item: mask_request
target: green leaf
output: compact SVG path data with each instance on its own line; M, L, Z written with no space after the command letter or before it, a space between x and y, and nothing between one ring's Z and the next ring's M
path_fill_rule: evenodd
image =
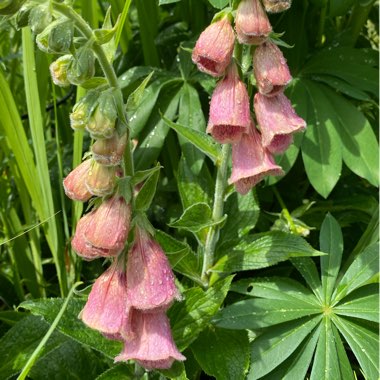
M209 136L207 134L177 123L175 123L167 118L168 117L163 116L162 118L165 123L183 137L187 139L191 143L204 153L215 163L219 158L221 153L219 145Z
M369 246L357 256L337 285L333 297L334 304L336 303L354 290L362 286L378 272L378 260L379 244L377 243Z
M338 273L340 268L343 250L343 238L341 229L338 223L331 214L327 214L322 224L320 234L320 250L329 254L320 258L323 299L326 305L330 304L331 298L334 288Z
M231 272L249 270L267 267L288 259L291 257L308 256L318 256L323 254L314 249L301 237L289 234L279 231L274 231L268 233L255 235L245 236L234 244L230 246L223 245L220 249L221 257L211 269L211 271L224 272Z
M229 0L208 0L210 4L214 7L218 9L221 9L225 7L229 4Z
M172 3L180 2L182 0L159 0L159 5L171 4Z
M349 345L357 359L363 371L366 378L371 379L378 379L379 367L378 361L379 355L378 334L377 334L364 326L347 319L332 314L332 320Z
M213 323L220 327L232 329L258 329L290 321L296 319L315 314L321 313L320 307L298 300L288 300L266 299L254 298L237 302L226 307L219 312L213 319Z
M302 141L302 155L307 175L312 185L317 192L326 199L335 186L341 174L342 162L342 150L339 136L335 126L337 122L334 116L335 112L334 108L326 98L320 86L310 81L302 80L302 84L306 87L310 104L308 109L307 128Z
M94 77L92 78L87 80L80 84L80 88L81 87L88 90L97 88L97 87L108 84L108 81L103 77Z
M233 276L229 276L224 279L217 282L210 288L205 291L198 287L191 288L183 292L184 301L176 303L169 309L168 314L171 321L173 336L180 351L182 351L194 341L199 334L205 327L221 306L228 292Z
M175 228L184 229L195 233L201 231L202 229L222 223L226 219L224 218L215 222L212 218L212 211L210 207L205 203L197 203L185 209L185 210L179 219L169 224L169 226Z
M121 350L122 347L121 342L113 341L107 339L98 332L87 327L77 317L84 306L85 300L75 298L75 299L70 300L66 310L58 325L57 329L64 334L72 338L80 343L84 344L102 353L108 357L113 359ZM64 299L57 298L33 300L22 302L19 307L30 310L32 314L42 316L48 323L52 323L58 313L61 309Z
M135 206L136 210L144 212L148 210L156 193L156 189L160 172L159 170L153 170L141 189L138 193L135 200ZM161 167L158 163L156 166Z
M171 369L163 370L159 370L160 373L165 376L165 378L176 380L188 380L186 373L186 370L183 362L175 361L171 367L169 368Z
M305 338L315 327L319 322L321 318L319 315L311 319L307 318L290 322L272 327L266 331L251 343L252 350L251 353L251 369L248 375L247 380L253 380L258 379L271 371L292 354Z
M151 79L155 71L151 71L150 73L140 84L129 96L125 107L126 107L127 114L128 113L136 112L137 108L141 105L141 103L146 87Z
M198 338L191 346L192 351L196 359L202 368L209 376L213 376L217 380L244 379L249 366L249 345L248 336L246 331L238 331L215 328L211 326L201 333Z
M134 372L131 370L132 369L123 363L119 363L108 370L104 372L95 379L98 380L129 380L134 377Z

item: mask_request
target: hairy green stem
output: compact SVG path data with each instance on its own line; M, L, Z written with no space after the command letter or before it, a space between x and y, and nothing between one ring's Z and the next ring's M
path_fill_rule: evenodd
M224 207L224 199L227 180L227 171L230 153L230 144L223 144L221 159L217 170L217 174L212 217L215 222L219 221L223 217ZM204 284L207 286L209 281L208 271L213 265L216 244L217 244L219 237L219 232L220 228L219 225L210 226L206 239L203 261L203 264L201 278Z

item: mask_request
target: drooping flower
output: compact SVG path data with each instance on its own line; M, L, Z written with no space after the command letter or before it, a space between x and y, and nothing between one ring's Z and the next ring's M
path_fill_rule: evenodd
M95 282L90 293L87 301L79 316L86 325L91 328L99 331L110 338L117 339L127 339L132 336L131 327L131 309L127 301L126 275L125 270L121 264L122 260L119 262L116 260Z
M260 93L267 96L273 96L283 91L284 87L290 82L292 78L286 61L281 51L278 46L271 42L265 42L257 47L253 56L253 67L258 87Z
M111 194L113 192L116 182L116 168L113 166L107 166L99 164L95 160L91 160L91 165L89 169L85 178L85 183L89 192L93 195L101 197Z
M259 0L242 0L237 9L235 21L235 28L237 33L237 37L240 43L258 45L265 41L272 30L272 27L268 18Z
M243 133L247 131L250 124L250 107L249 96L245 85L240 79L235 64L231 64L224 79L219 82L214 91L211 99L209 120L207 128L207 132L211 134L215 140L221 143L229 143L238 141Z
M137 310L132 310L132 329L134 333L134 338L125 342L123 351L115 359L116 362L120 361L135 360L139 364L148 370L157 369L166 369L170 368L175 360L182 361L186 359L178 350L176 346L171 333L169 321L165 313L144 313Z
M252 123L250 128L249 133L243 135L241 139L238 143L232 145L232 172L228 182L235 185L236 191L244 195L253 187L267 176L272 175L276 176L283 175L283 172L281 167L275 164L274 160L270 153L262 146L261 136Z
M197 41L192 54L192 60L197 66L199 70L215 77L223 75L232 58L235 36L230 23L227 17L224 18L209 25L201 34Z
M306 125L305 121L296 114L289 99L282 93L280 93L273 97L267 97L259 93L257 93L254 98L254 107L256 116L262 135L263 146L273 153L283 153L293 141L293 134L301 131L305 129Z
M49 67L50 72L52 79L54 83L55 84L62 87L66 87L70 85L70 83L67 78L67 69L71 59L71 55L63 55L56 60L51 63Z
M98 139L93 145L91 149L93 154L93 159L99 163L103 165L108 165L112 166L120 164L122 160L127 141L126 140L126 134L120 137L116 131L111 138L107 139Z
M276 13L278 13L286 10L290 8L291 6L292 0L263 0L263 3L265 8L267 12Z
M140 227L136 227L135 232L135 236L133 245L129 252L127 267L128 299L131 305L136 309L153 312L157 312L168 309L175 299L180 299L180 295L176 287L174 280L174 276L167 258L159 244L153 240L149 233Z
M78 201L85 202L89 200L93 196L88 190L85 184L85 179L91 165L91 160L87 160L82 162L82 163L69 173L67 177L63 180L63 184L65 193L70 199Z

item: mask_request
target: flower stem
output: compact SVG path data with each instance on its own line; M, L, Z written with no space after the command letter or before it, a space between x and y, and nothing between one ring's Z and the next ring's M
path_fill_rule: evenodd
M282 209L282 213L286 220L289 224L290 230L292 233L297 234L297 232L293 219L288 210L281 196L278 191L275 187L273 187L273 191Z
M218 165L216 182L212 217L215 222L219 221L223 217L224 205L224 198L227 179L227 173L230 151L230 144L223 144L222 153L219 166ZM203 262L201 278L204 284L207 286L209 281L208 275L208 271L213 265L216 244L217 244L219 237L219 232L220 228L218 224L210 227L206 239Z

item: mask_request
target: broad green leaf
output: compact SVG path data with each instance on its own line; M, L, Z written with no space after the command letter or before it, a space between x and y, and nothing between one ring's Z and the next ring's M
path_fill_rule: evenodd
M216 328L210 326L203 331L191 346L192 351L195 357L202 368L209 376L213 376L217 380L244 379L249 366L249 346L248 335L246 331L239 331Z
M64 334L72 338L80 343L84 344L102 353L106 356L113 359L121 350L122 346L120 342L108 340L97 331L86 327L78 317L80 312L84 306L85 300L77 298L70 300L66 310L58 325L57 329ZM43 299L26 301L20 304L20 307L31 311L32 314L42 316L48 323L52 323L62 306L64 299L58 298L52 298L50 299Z
M153 171L146 181L144 183L141 189L138 193L135 200L135 206L136 210L146 212L149 208L155 195L156 191L157 183L161 171L157 170Z
M186 373L186 370L183 362L175 361L171 367L169 368L171 369L163 370L159 370L160 373L166 377L164 378L166 378L174 380L188 380Z
M213 323L220 327L239 330L244 329L258 329L286 322L307 316L321 313L320 307L298 300L286 300L268 299L254 298L237 302L222 309L213 319Z
M229 4L229 0L208 0L210 4L214 7L218 9L221 9L225 7Z
M101 374L95 379L98 380L129 380L134 377L134 373L131 369L131 368L124 364L120 363L119 363Z
M369 246L361 253L357 256L337 285L336 290L333 295L333 301L336 303L354 290L365 284L369 280L378 272L378 259L379 245L377 243Z
M236 292L245 295L269 299L295 302L299 301L311 304L311 305L316 306L320 305L311 291L293 279L276 277L266 278L260 277L258 278L244 279L234 282L231 286L230 291Z
M181 351L191 344L205 327L216 313L222 304L228 292L233 276L230 276L217 282L210 288L205 291L198 287L191 288L183 292L184 301L175 303L168 311L168 315L171 321L173 336L178 347Z
M311 380L329 379L334 380L344 380L341 375L337 351L335 344L334 336L331 323L329 316L324 316L322 320L319 339L316 350L312 369L310 379Z
M18 373L23 367L49 328L49 325L38 317L30 316L23 319L12 327L0 340L0 378L6 379L12 375ZM58 332L54 332L46 344L42 355L39 360L43 359L44 355L55 349L67 340L67 338Z
M271 327L251 343L252 350L251 353L251 368L247 378L249 380L253 380L258 379L271 371L292 354L305 338L315 327L319 322L321 318L319 315L311 319L306 318Z
M249 193L243 196L236 192L229 196L225 204L224 213L228 216L225 224L221 232L220 242L237 239L245 235L255 227L260 213L260 209L257 197L255 191L250 191Z
M377 334L366 327L345 318L340 317L333 314L332 319L334 323L349 345L357 359L363 371L366 378L371 379L377 379L379 372L379 361L378 363L379 353L378 334Z
M12 326L27 316L25 313L21 313L16 311L10 310L6 310L4 311L0 311L0 321L5 323L8 325Z
M347 297L344 298L338 305L334 307L334 313L351 317L360 318L375 322L379 322L379 291L378 284L371 284L360 288L353 292Z
M338 223L331 214L327 214L322 224L319 238L320 239L320 250L329 254L320 258L321 266L321 273L323 298L326 305L330 304L331 299L341 262L343 250L343 238L341 229Z
M342 150L339 136L336 130L336 120L334 108L326 98L324 93L319 85L310 81L302 80L302 82L306 87L310 104L308 111L307 127L302 142L302 155L307 175L312 185L317 192L325 198L329 195L339 179L341 173L342 163Z
M267 267L288 259L292 257L309 256L320 256L322 253L312 248L305 240L298 236L293 235L278 231L275 231L263 234L245 236L234 244L229 247L223 245L220 249L220 258L217 262L211 269L211 271L224 272L231 272L249 270Z
M167 117L163 116L163 121L170 127L183 137L187 139L191 143L196 146L199 150L206 154L213 162L216 162L220 156L220 148L218 144L209 136L205 132L201 132L190 128L184 125L179 124L171 121Z
M200 231L204 228L219 224L223 222L224 218L218 221L214 221L212 218L212 211L210 207L205 203L197 203L185 209L185 210L179 219L169 224L169 226L175 228L184 229L195 233Z

